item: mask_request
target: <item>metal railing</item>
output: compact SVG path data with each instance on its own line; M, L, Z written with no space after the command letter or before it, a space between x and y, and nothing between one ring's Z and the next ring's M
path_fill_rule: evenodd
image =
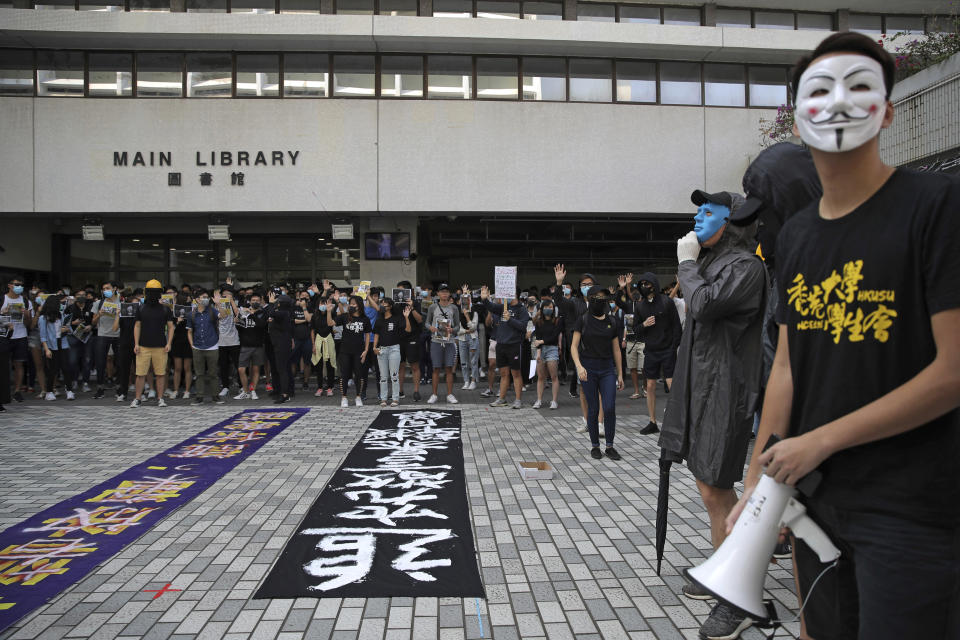
M896 115L892 126L880 136L881 153L885 161L893 165L900 166L960 147L960 73L934 84L895 102Z

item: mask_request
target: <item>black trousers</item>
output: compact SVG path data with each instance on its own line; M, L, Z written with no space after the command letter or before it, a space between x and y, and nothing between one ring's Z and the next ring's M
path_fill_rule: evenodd
M11 362L9 349L5 346L0 348L0 405L9 404L11 401L10 384L11 386L10 373ZM6 338L0 338L0 339L6 343L8 342Z
M232 346L219 346L219 363L218 361L220 382L222 388L230 388L231 384L231 378L235 376L238 381L239 379L237 374L240 349L239 344Z
M292 390L293 377L290 365L292 350L292 336L288 335L280 336L276 335L271 337L273 355L274 357L271 363L273 374L274 393L279 393L290 397Z
M362 396L365 390L363 387L361 354L353 354L340 352L337 354L338 360L338 366L340 371L341 393L343 396L347 396L348 382L352 377L354 381L357 397Z
M118 345L116 389L117 394L126 396L129 387L131 371L135 355L132 342Z
M46 392L52 392L58 376L62 372L64 380L64 385L66 390L71 390L73 376L67 364L68 356L68 351L62 348L57 350L51 350L52 357L48 358L44 354L44 364L46 379Z
M333 388L336 379L334 367L330 361L322 361L313 367L317 377L317 389L328 389Z

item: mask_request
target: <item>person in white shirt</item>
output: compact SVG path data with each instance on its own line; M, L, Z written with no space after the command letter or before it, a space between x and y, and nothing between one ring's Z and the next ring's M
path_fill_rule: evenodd
M9 336L9 350L14 369L14 391L13 398L18 402L23 402L23 397L21 391L24 373L24 365L29 355L27 341L28 328L33 322L31 306L23 296L24 286L23 278L19 276L14 276L7 282L7 291L0 306L0 316L8 316L13 327L12 331Z

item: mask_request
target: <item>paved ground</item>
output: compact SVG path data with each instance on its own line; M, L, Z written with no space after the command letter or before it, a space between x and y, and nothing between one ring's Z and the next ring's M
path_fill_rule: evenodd
M563 389L560 411L489 409L476 393L458 390L461 403L468 494L487 599L433 598L250 600L252 595L314 499L380 407L340 409L336 398L299 397L291 406L309 406L312 410L213 486L64 593L2 635L0 640L39 638L187 638L449 640L474 638L649 639L695 638L710 605L680 597L681 569L703 561L710 547L705 511L684 466L674 466L670 520L662 578L655 575L653 536L658 475L656 437L637 434L647 421L646 406L620 393L617 443L623 462L589 459L587 435L574 433L580 410ZM96 484L257 402L193 407L180 399L164 410L149 405L135 411L110 400L70 402L27 401L0 415L0 530ZM767 591L788 608L796 606L789 562L768 572ZM558 471L552 481L521 481L514 464L517 460L549 460ZM180 590L154 599L142 589L158 589L168 582ZM753 628L742 637L756 640L763 636Z

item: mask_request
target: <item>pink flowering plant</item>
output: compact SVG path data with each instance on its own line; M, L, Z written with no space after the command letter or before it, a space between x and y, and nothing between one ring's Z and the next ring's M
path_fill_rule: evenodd
M773 120L760 119L761 146L766 147L786 140L792 136L792 129L794 122L794 105L780 105L777 110L777 113Z
M896 65L896 79L901 80L929 67L944 61L960 51L960 18L956 13L942 19L941 27L942 31L931 32L919 37L903 32L890 35L884 34L877 41L888 49L893 45L891 53L894 57Z

